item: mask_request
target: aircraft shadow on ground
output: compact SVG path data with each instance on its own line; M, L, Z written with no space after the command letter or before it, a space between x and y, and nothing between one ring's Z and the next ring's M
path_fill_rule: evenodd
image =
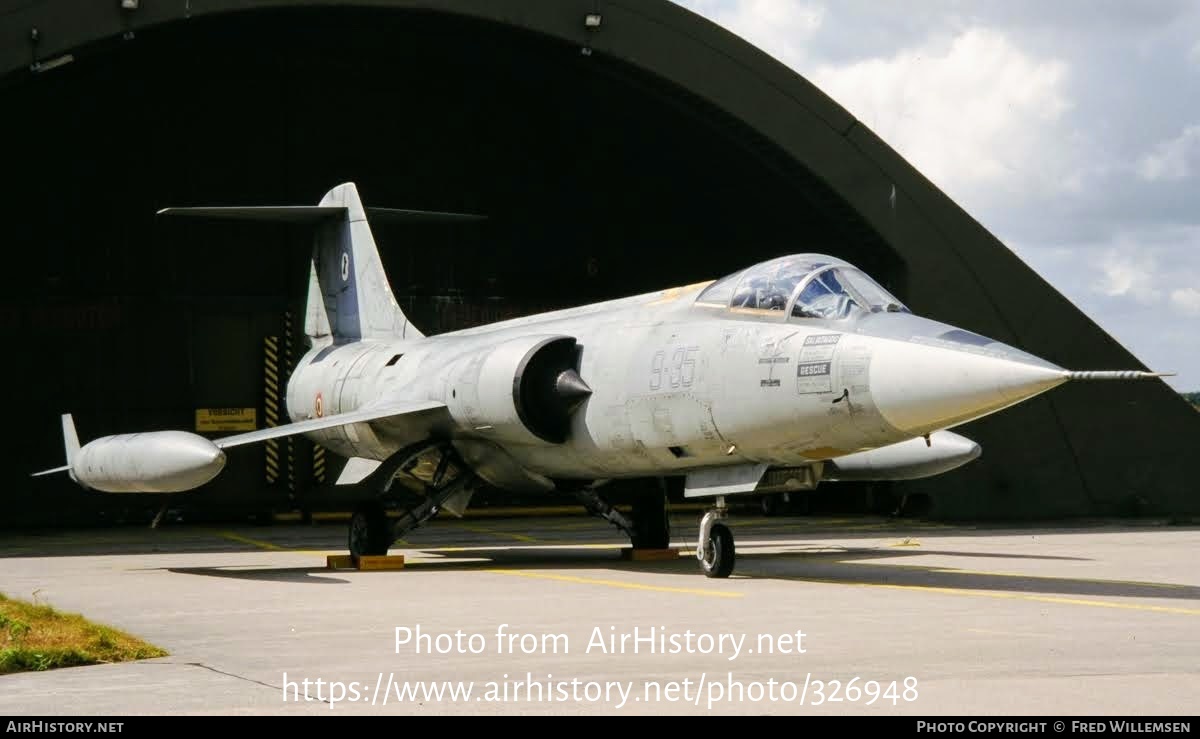
M968 590L1053 595L1200 600L1200 587L1175 584L983 571L944 564L923 564L918 560L932 556L970 559L996 557L1008 560L1051 560L1090 561L1085 558L902 548L832 548L826 545L767 545L738 547L738 566L733 577L817 583ZM605 559L558 559L550 561L544 556L538 557L535 550L522 550L517 557L510 549L491 552L471 551L470 557L488 556L491 562L443 562L415 565L428 568L489 569L519 568L534 570L568 567L585 568L601 565L617 571L671 573L698 576L698 564L690 557L681 557L679 561L634 563L614 560L614 552L604 552ZM893 560L886 564L875 560Z
M321 567L294 567L278 568L262 567L250 568L228 567L171 567L167 568L152 568L179 574L197 575L233 579L275 582L287 582L305 584L348 584L349 580L334 576L336 571Z
M825 545L766 544L739 546L736 578L822 584L946 590L1081 597L1144 598L1200 601L1200 587L1177 584L984 571L946 564L945 558L1086 562L1086 558L886 547L874 548L842 548ZM598 577L607 581L624 574L664 574L685 576L690 581L665 584L671 587L718 588L718 582L703 578L694 559L687 555L671 561L629 562L620 559L616 549L584 548L543 548L534 546L520 548L502 547L449 551L411 549L405 571L360 573L368 577L404 577L406 573L459 572L505 570L542 576L571 571L603 569L613 574ZM345 571L316 566L280 568L231 566L227 567L181 567L165 568L174 573L238 579L315 584L348 583ZM935 564L920 562L932 556L942 560Z

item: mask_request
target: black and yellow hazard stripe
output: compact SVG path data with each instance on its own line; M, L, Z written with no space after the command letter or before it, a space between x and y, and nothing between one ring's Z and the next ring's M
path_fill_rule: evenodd
M314 445L313 450L313 477L316 483L324 483L326 475L326 456L325 449L319 445Z
M264 415L266 428L279 426L280 404L280 389L279 336L265 336L264 341ZM280 452L278 439L266 440L265 472L267 484L275 484L280 478Z
M284 328L283 365L289 374L294 371L292 327L292 311L284 311ZM289 435L285 440L287 460L287 488L290 497L294 497L297 488L296 481L296 471L295 456L296 440Z

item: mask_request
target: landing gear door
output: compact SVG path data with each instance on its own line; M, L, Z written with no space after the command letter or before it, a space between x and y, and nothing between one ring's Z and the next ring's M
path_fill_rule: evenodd
M746 464L698 470L689 473L686 478L684 493L685 498L720 496L753 492L767 468L767 464Z

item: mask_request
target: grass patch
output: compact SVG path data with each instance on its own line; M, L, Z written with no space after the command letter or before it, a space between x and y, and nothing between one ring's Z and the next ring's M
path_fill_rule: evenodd
M62 667L119 662L165 656L167 652L116 629L91 623L78 614L62 613L48 605L17 600L0 594L0 674L30 671L41 671Z

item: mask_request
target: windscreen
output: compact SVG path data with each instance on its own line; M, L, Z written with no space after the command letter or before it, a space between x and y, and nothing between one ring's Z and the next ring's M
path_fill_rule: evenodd
M863 272L850 266L832 265L812 275L803 285L793 305L791 316L800 318L844 319L857 313L890 312L908 312L903 304Z

